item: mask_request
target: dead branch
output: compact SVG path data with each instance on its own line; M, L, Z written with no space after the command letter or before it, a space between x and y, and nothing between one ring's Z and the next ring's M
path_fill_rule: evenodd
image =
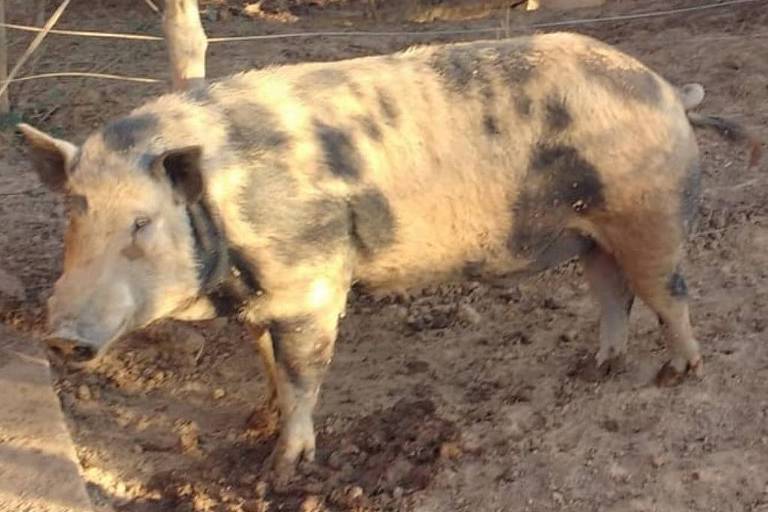
M0 98L6 93L8 87L24 64L39 46L50 30L57 22L62 15L69 4L71 0L64 0L59 6L46 23L42 31L38 33L7 76L0 84Z
M145 0L145 2L149 8L155 12L155 13L159 13L160 11L159 9L152 0Z

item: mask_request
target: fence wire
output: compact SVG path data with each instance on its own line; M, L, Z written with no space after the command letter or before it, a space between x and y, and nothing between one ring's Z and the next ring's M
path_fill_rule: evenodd
M208 38L208 42L212 44L259 40L269 40L299 38L330 37L430 37L444 35L457 35L495 33L499 31L499 27L483 27L485 28L411 31L333 31L295 32L276 34L260 34L254 35L214 37ZM604 17L586 18L550 22L534 23L529 25L533 29L550 28L608 22L625 21L687 13L704 10L751 3L768 3L768 0L729 0L697 6L640 13L631 13ZM92 31L55 29L49 31L50 34L87 37L91 37L159 42L164 41L164 37L154 35ZM35 32L41 32L42 28L20 24L2 23L0 26L15 30Z

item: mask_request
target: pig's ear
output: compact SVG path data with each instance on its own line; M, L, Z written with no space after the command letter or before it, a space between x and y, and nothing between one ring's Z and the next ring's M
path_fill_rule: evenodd
M54 191L61 192L65 190L68 177L68 170L76 157L78 150L76 146L68 142L50 136L41 131L36 129L29 125L23 123L18 125L18 128L24 136L30 148L29 155L41 182Z
M169 150L157 157L152 166L152 170L158 178L167 178L178 195L187 203L193 203L201 198L203 191L203 182L201 164L202 147L198 146L191 146L183 148Z

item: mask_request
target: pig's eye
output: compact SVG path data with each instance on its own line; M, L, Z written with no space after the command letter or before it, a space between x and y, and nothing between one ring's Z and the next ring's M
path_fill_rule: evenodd
M133 233L134 235L138 233L145 228L151 223L151 219L147 217L141 216L143 217L138 217L134 220L133 229Z

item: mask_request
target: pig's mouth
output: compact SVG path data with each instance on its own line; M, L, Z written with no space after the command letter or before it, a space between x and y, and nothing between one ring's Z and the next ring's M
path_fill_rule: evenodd
M59 329L50 334L45 337L45 342L51 351L66 362L76 367L91 366L97 363L110 346L124 334L128 321L124 320L118 327L112 336L108 337L106 342L98 343L81 336L78 332L67 329Z
M89 345L83 344L70 340L54 336L45 338L46 343L51 351L65 361L77 363L83 363L93 360L96 355L96 350Z

